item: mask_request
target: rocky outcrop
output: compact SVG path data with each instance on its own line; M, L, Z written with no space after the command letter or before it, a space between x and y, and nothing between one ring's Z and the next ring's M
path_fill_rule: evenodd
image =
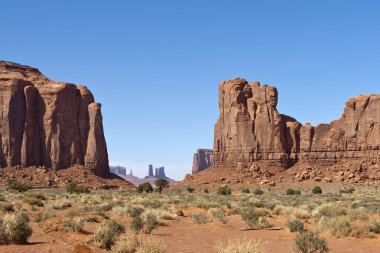
M248 82L242 78L221 82L219 89L219 102L220 116L215 126L214 145L214 157L216 165L222 165L235 166L249 164L258 161L264 161L285 167L289 167L299 161L305 161L315 163L334 163L344 161L364 160L379 164L380 158L380 95L362 95L348 100L341 118L328 124L320 124L315 127L308 124L303 125L293 118L279 113L277 109L278 93L276 88L268 85L262 85L258 82Z
M0 153L0 163L1 167L21 166L25 167L34 166L42 166L56 170L68 168L74 165L84 165L90 168L98 175L105 175L109 170L107 149L102 124L101 105L94 102L94 97L86 87L68 83L51 81L35 68L2 61L0 65L0 142L1 146Z
M214 163L213 150L207 149L198 149L196 153L195 153L193 157L193 161L192 172L193 174L204 170L213 165Z
M164 167L158 167L160 168L155 168L155 176L153 177L157 178L161 178L164 179L166 178L165 169Z

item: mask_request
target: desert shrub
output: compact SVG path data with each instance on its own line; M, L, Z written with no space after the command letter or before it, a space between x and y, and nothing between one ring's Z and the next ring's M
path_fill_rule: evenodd
M301 195L301 194L300 190L291 189L287 189L286 194L287 195Z
M323 204L314 209L312 213L312 214L314 218L319 219L323 217L335 217L347 215L348 212L346 207L341 206L336 204Z
M31 206L35 206L42 207L44 206L44 204L42 200L38 198L25 196L23 199L23 201Z
M205 188L204 191L204 193L207 193L205 194L209 193L209 189L207 188Z
M229 239L227 243L225 243L219 242L216 247L217 251L217 253L260 253L264 252L262 244L256 241L254 241L250 239Z
M221 209L211 209L210 211L213 217L219 221L223 223L226 223L225 214L223 210Z
M189 193L193 193L195 190L193 187L189 186L187 186L186 189Z
M14 208L13 204L9 203L4 204L0 205L0 210L5 213L8 212L13 212L15 211Z
M147 214L146 212L144 223L146 224L145 231L148 234L150 234L153 230L159 226L158 218L156 214L152 212L148 212Z
M142 236L144 235L127 234L127 235L120 238L112 248L112 252L117 253L164 253L165 251L165 247L163 246L159 240L150 237Z
M249 194L250 192L249 188L243 188L242 191L242 193L246 193Z
M72 194L76 193L74 194L90 193L90 192L89 188L80 186L76 183L77 182L72 181L70 182L69 182L66 188L67 193Z
M14 213L10 214L6 214L0 222L0 244L26 244L28 238L32 233L32 229L28 226L29 219L25 214L19 213Z
M115 243L119 235L124 232L124 226L116 221L110 220L111 221L107 221L99 226L94 235L93 241L97 244L100 248L109 250Z
M19 182L15 180L9 180L8 183L7 190L11 190L19 192L25 192L33 188L33 186L29 184Z
M290 232L294 233L295 232L300 232L304 231L304 224L301 220L297 219L292 219L294 220L288 220L285 225L288 229L289 227Z
M198 214L194 214L191 216L192 218L193 223L200 225L209 223L209 221L206 215L202 213L196 213Z
M54 202L53 202L52 206L54 209L61 210L71 207L73 205L69 202L64 200L58 200Z
M143 229L144 223L141 217L139 216L137 216L133 218L131 222L130 227L132 230L133 231L137 234L138 233Z
M317 233L310 231L300 232L296 237L295 242L295 248L296 252L305 253L325 253L329 252L329 248L328 248L326 240L323 238Z
M160 241L154 238L140 236L139 243L139 245L136 251L136 253L162 253L166 252L166 250L165 246L162 245Z
M380 234L380 222L376 221L374 221L370 223L369 227L369 231L374 233L376 234Z
M153 192L153 188L151 184L148 182L141 184L137 187L137 192L140 193L144 193L142 192L148 193Z
M38 213L35 219L35 221L39 223L51 218L56 217L56 215L52 213L45 211L43 212Z
M200 199L195 202L195 206L198 208L199 208L203 209L208 210L212 208L217 208L221 207L220 204L212 200L206 199L202 199L204 198Z
M144 212L144 208L143 208L139 206L130 206L132 207L128 208L127 213L133 218L138 217Z
M69 232L76 233L81 233L83 232L83 228L85 221L85 219L81 218L77 219L69 219L64 221L64 225L68 230Z
M220 195L231 195L232 191L230 187L226 186L218 188L217 194Z
M312 217L312 216L308 210L301 208L294 208L292 212L292 216L293 214L296 218L301 219L308 219Z
M345 188L340 190L339 192L342 194L352 194L355 190L355 188L351 187L349 188Z
M320 186L316 186L312 189L312 193L315 194L322 194L322 190Z
M255 195L262 195L265 193L259 188L258 188L254 190L253 193Z
M90 217L87 217L83 219L87 222L99 223L100 222L98 218L94 216Z
M369 218L367 213L364 209L360 208L361 209L352 209L348 212L348 216L349 216L351 221L361 220L362 221L367 221Z
M239 213L244 222L251 228L254 229L259 227L259 216L255 210L254 208L250 208L246 207L248 208L242 208Z
M155 181L155 185L157 189L158 192L161 193L162 193L163 189L167 188L168 186L169 188L169 182L165 179L158 179L156 180Z
M5 196L2 194L0 194L0 201L5 201Z
M329 229L332 235L339 238L344 237L348 237L352 231L352 226L351 228L350 220L346 217L339 217L335 218L325 218L321 221L320 225L322 228L326 228Z

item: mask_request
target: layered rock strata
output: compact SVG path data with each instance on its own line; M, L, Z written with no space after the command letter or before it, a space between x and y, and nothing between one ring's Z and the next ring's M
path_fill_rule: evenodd
M240 164L247 164L257 161L267 161L284 167L288 167L299 161L330 163L335 163L340 161L365 160L380 163L380 95L361 95L348 100L341 118L328 124L320 124L315 127L309 124L303 125L294 118L280 114L277 109L278 97L278 92L276 88L268 85L262 85L258 82L249 82L239 78L221 82L219 89L219 105L220 115L215 126L214 143L214 157L216 165L236 166Z
M74 165L84 165L92 169L96 175L102 175L108 173L108 157L106 144L104 136L102 122L101 105L95 102L92 94L87 87L61 82L57 82L50 80L34 68L13 63L0 61L0 166L4 167L23 166L21 167L42 166L56 170L68 168Z

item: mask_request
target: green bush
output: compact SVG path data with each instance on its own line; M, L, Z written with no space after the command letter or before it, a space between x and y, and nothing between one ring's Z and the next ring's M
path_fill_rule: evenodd
M72 181L70 182L69 182L66 188L66 190L69 194L73 194L76 193L74 194L90 193L90 192L89 188L85 187L79 186L78 185L76 182Z
M19 192L25 192L33 188L33 186L29 184L19 182L15 180L9 180L8 183L7 190L11 190Z
M265 193L259 188L258 188L254 190L253 193L255 195L262 195Z
M296 237L295 242L295 246L296 252L305 253L325 253L329 252L329 248L328 248L326 240L319 235L320 234L310 231L300 232Z
M301 195L301 191L300 190L288 189L287 188L286 195Z
M159 223L157 217L158 216L153 213L147 213L145 218L145 222L146 226L145 231L147 234L150 234L153 230L159 226Z
M249 194L250 192L249 188L243 188L242 191L242 193L246 193Z
M14 211L14 206L10 203L5 203L7 204L0 205L0 210L5 213L8 212L14 212L15 210Z
M226 223L225 215L223 210L221 209L214 209L210 211L212 212L211 213L213 217L223 223Z
M230 187L224 186L225 187L220 187L217 192L218 195L231 195L232 191Z
M34 220L38 223L39 223L51 218L56 217L56 215L52 213L50 213L46 211L44 212L38 213L36 219Z
M34 197L30 197L26 196L23 199L23 201L31 206L35 206L42 207L44 206L44 204L42 200Z
M124 226L119 223L115 221L109 220L111 221L106 221L104 224L100 225L94 235L93 241L97 244L100 248L110 250L111 248L115 243L119 235L124 232Z
M247 208L242 208L239 212L241 217L245 222L251 229L255 229L259 227L259 220L260 216L257 213L254 208L245 207Z
M349 188L341 189L339 192L342 194L352 194L355 190L355 188L351 187Z
M140 193L146 192L147 193L153 192L153 188L151 184L148 182L141 184L137 187L137 192Z
M292 219L294 220L290 220L286 222L285 226L289 228L290 232L294 233L295 232L300 232L304 231L304 224L301 220L297 219Z
M316 186L312 189L312 193L315 194L322 194L322 190L320 186Z
M138 217L144 212L144 208L137 206L133 206L129 208L128 207L127 213L133 218Z
M380 234L380 222L376 221L374 221L370 224L369 229L369 231L374 233L376 234Z
M163 189L164 189L169 187L169 182L165 179L159 179L155 180L155 185L157 189L158 192L161 193L162 193Z
M193 193L195 190L193 187L189 186L187 186L186 189L189 193Z
M85 219L82 218L74 220L72 219L71 219L64 221L64 225L68 230L69 232L76 233L81 233L83 232L83 228L85 220Z
M132 230L133 231L137 234L138 233L143 229L144 223L141 217L139 216L137 216L133 218L131 222L130 226Z
M32 229L28 226L29 219L25 214L19 213L14 213L10 214L6 214L0 222L0 244L26 244L28 238L32 233Z

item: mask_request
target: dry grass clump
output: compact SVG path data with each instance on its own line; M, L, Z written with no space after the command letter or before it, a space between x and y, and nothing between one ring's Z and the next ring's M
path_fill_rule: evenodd
M262 243L249 239L229 239L227 243L225 243L219 242L216 247L218 253L264 253Z
M348 214L348 208L337 204L335 203L331 204L323 204L314 209L312 213L313 217L317 219L321 219L323 217L335 217L344 216Z
M203 213L196 213L198 214L194 214L191 216L193 223L200 225L206 224L210 222L206 215Z
M10 214L6 214L0 222L0 244L26 244L28 238L32 233L32 229L28 226L29 219L25 214L19 213L14 213Z
M240 211L240 215L241 217L251 229L264 229L272 227L272 225L253 208L242 208Z
M302 219L305 220L311 218L312 216L309 211L303 208L294 208L292 212L292 215L298 219Z
M226 223L227 223L226 219L225 218L225 214L223 210L224 209L220 209L214 208L215 209L211 209L210 212L214 218L221 222L225 224Z
M46 211L38 213L36 218L35 221L39 223L49 219L52 218L56 217L57 216L53 213L51 213L45 210Z
M304 224L301 220L297 219L292 219L294 220L288 220L285 225L288 229L289 227L290 232L294 233L295 232L300 232L304 231Z
M56 200L58 201L53 202L52 207L54 209L61 210L71 207L72 205L71 203L65 200Z
M83 227L86 220L82 218L79 218L75 219L69 219L64 221L64 225L67 229L69 232L76 233L82 233L83 231Z
M98 247L109 250L115 243L119 235L125 231L123 225L117 222L112 220L109 220L99 226L94 235L93 241L95 242Z
M112 252L117 253L164 253L166 249L166 247L158 240L154 238L145 236L144 235L126 234L126 235L120 238L115 244L112 248Z

